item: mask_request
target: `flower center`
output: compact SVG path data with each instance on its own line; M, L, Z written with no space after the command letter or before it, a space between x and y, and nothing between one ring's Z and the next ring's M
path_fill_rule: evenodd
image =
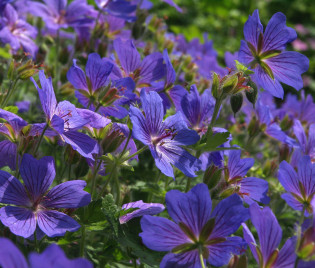
M161 136L157 137L151 137L151 141L154 146L158 145L158 143L160 143L159 145L162 146L165 142L162 141L165 139L171 137L171 140L173 140L177 134L176 130L175 128L171 128L169 129L165 129Z

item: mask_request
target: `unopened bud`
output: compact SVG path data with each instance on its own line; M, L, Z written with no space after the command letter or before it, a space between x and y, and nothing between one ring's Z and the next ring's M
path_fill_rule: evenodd
M36 72L37 74L37 70L35 69L30 69L26 70L22 72L19 74L19 78L22 80L26 80L33 76Z
M232 195L234 192L235 194L235 188L233 187L229 187L227 188L220 193L220 198L224 198L223 199L228 197Z
M218 99L219 98L221 94L220 90L219 86L220 88L220 80L218 74L217 75L214 71L213 75L212 88L213 89L211 89L213 97L216 99Z
M306 230L302 236L300 245L299 246L297 250L297 253L298 257L306 261L315 260L315 243L314 239L315 235L315 228L313 228L312 226Z
M243 102L243 97L242 93L238 93L233 95L232 95L230 99L230 102L232 110L234 114L234 116L235 116L237 112L241 109Z
M280 123L280 126L283 131L285 131L290 130L293 125L293 120L288 117L290 116L286 115Z
M206 170L204 174L203 181L206 185L207 184L209 189L212 189L216 187L221 178L222 170L218 167L214 165L210 165Z
M259 122L256 118L257 117L253 117L248 126L248 132L250 136L251 137L255 136L260 131L260 127Z
M114 88L111 88L105 95L102 99L102 101L101 101L103 105L108 106L112 104L113 102L119 98L119 95L116 93L118 93L118 89Z
M257 86L253 81L249 81L247 84L247 86L251 87L247 90L245 90L245 93L247 98L249 102L253 104L254 108L255 106L255 104L257 100L258 92Z
M103 154L111 153L115 151L122 143L126 138L124 134L118 129L115 129L113 125L114 124L110 124L105 127L106 132L101 142L101 146L103 150Z
M233 75L227 78L224 82L222 86L222 89L223 93L228 94L232 93L237 86L238 84L238 75L236 74Z

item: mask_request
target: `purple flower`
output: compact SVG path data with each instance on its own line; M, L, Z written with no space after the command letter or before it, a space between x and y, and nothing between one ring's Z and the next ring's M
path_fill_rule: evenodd
M0 167L9 166L11 170L16 170L17 152L17 143L19 142L21 135L21 131L24 127L28 125L26 121L25 121L20 117L10 112L0 109L0 117L6 121L4 123L0 123L0 134L4 135L8 140L0 141Z
M290 137L283 131L282 130L278 123L275 121L270 109L269 105L264 104L261 96L259 96L257 101L255 105L255 109L254 111L260 124L260 130L266 134L267 135L275 139L292 147L297 146L297 144L295 140ZM247 106L246 106L249 111L249 119L253 118L252 117L252 113L253 109L251 104Z
M157 52L151 54L145 57L142 61L139 53L134 45L132 40L123 41L120 39L116 39L114 42L114 48L117 54L122 70L116 69L118 78L127 77L131 77L139 87L144 85L149 86L152 82L160 79L164 76L165 72L165 67L163 64L163 57L161 53Z
M18 112L21 113L25 113L29 111L30 105L31 104L30 101L20 101L15 103L18 108Z
M38 49L38 48L32 39L36 39L37 32L36 28L31 25L19 17L16 11L10 4L6 4L6 5L3 11L3 14L0 19L0 41L5 44L9 44L14 52L16 52L22 47L25 52L29 53L34 58Z
M13 234L27 238L31 237L36 230L36 226L49 237L62 236L68 231L76 231L81 227L73 218L56 210L62 208L76 208L84 206L90 203L91 198L90 194L82 190L86 186L86 182L80 180L68 181L54 187L49 192L48 190L52 183L56 174L54 165L54 161L52 157L47 157L37 160L28 154L25 154L20 165L20 172L24 185L16 178L10 174L4 171L0 171L0 203L10 205L0 208L0 219L4 225L8 227Z
M146 88L147 93L148 91L154 90L159 93L160 96L163 100L163 104L165 109L170 109L173 103L175 105L175 107L179 107L183 96L187 94L187 92L185 88L184 88L180 85L174 85L174 84L176 80L176 73L173 67L168 54L167 49L164 49L163 53L163 57L165 64L165 73L166 71L165 81L159 81L153 84L153 88Z
M262 179L254 177L245 177L248 171L254 164L254 158L249 158L241 159L241 150L232 150L229 152L229 156L227 168L226 180L230 188L234 188L234 192L244 199L245 202L249 204L253 203L253 200L267 204L270 200L267 195L268 189L268 182Z
M39 88L33 77L31 79L38 91L43 110L46 116L46 123L42 124L35 124L39 136L44 130L46 124L56 133L51 135L59 135L62 140L76 150L83 156L93 160L93 154L98 152L98 146L95 140L84 134L77 131L89 123L89 120L81 117L78 113L74 105L67 101L57 102L52 84L51 78L46 79L44 71L39 71L39 78L42 88Z
M93 96L95 92L99 91L100 89L106 85L107 79L113 68L113 64L103 59L96 53L89 54L85 70L85 73L77 64L75 58L73 61L73 66L69 70L67 74L67 78L72 85L82 94L89 96Z
M44 250L41 254L35 253L31 253L29 256L29 261L30 265L28 265L25 258L21 252L9 239L5 238L0 238L0 242L1 246L0 251L0 263L1 267L6 268L39 268L43 267L44 262L46 268L52 268L56 267L63 268L93 268L92 264L87 260L82 258L78 258L73 260L69 260L65 255L62 249L56 244L52 244Z
M209 193L208 187L204 184L198 184L187 193L182 193L177 190L171 190L166 195L166 206L169 214L174 221L164 218L145 215L141 220L141 227L143 232L140 235L144 244L149 248L156 251L165 251L169 252L163 259L160 265L161 268L168 267L201 267L200 264L199 254L213 266L219 266L226 265L229 261L232 254L240 254L245 244L241 238L236 236L230 237L240 226L242 222L246 221L249 217L248 209L244 208L241 200L237 195L233 195L223 200L212 210L212 202Z
M250 207L250 212L251 220L255 228L256 228L260 244L261 245L257 245L252 233L250 231L246 224L242 224L243 226L244 239L245 239L256 261L260 267L287 268L293 268L296 257L295 250L295 238L288 239L282 247L280 251L278 249L282 236L282 231L276 218L269 207L261 209L257 203L253 203Z
M310 124L315 123L315 119L314 115L315 111L315 104L313 99L311 95L310 94L306 96L304 91L302 91L301 94L301 100L298 100L296 95L288 94L286 98L285 102L280 109L279 113L281 118L285 117L287 114L292 119L297 119L304 123L305 122L309 123Z
M93 21L90 17L94 12L94 8L86 3L86 0L76 0L67 5L68 0L44 0L44 4L37 2L32 1L30 4L29 12L36 16L41 17L46 24L46 27L51 30L57 30L61 28L76 27L82 27L91 25Z
M95 110L94 101L97 99L100 92L108 83L107 79L113 68L113 64L105 59L101 59L97 53L89 54L86 66L86 75L83 71L76 63L76 60L73 61L73 65L67 73L67 78L77 90L75 94L79 101L83 106L92 110ZM99 113L105 116L112 116L121 119L128 115L128 111L122 106L128 104L137 97L133 92L135 88L135 83L131 78L127 77L116 80L112 82L111 87L104 97L104 100L99 100L101 103L104 102L104 106L99 107Z
M303 155L308 155L311 159L313 162L315 159L315 124L311 124L309 127L308 133L308 137L307 137L304 129L300 121L296 119L293 126L293 130L299 144L299 148L294 152L295 156L295 158L298 158L295 162ZM297 154L299 154L299 158L298 156Z
M175 108L180 111L185 115L185 120L188 126L198 132L201 136L206 133L209 123L210 123L215 104L215 100L212 96L210 90L205 90L202 95L200 95L196 86L197 85L192 85L190 89L190 93L188 93L181 98L180 106Z
M13 1L14 0L0 0L0 14L1 16L4 9L7 4Z
M77 258L72 260L68 259L63 251L59 246L55 244L52 244L48 247L40 254L34 252L29 255L29 259L30 267L33 268L40 268L44 265L42 264L45 263L45 267L49 268L53 268L57 267L62 268L93 268L93 266L91 262L85 259L81 258Z
M140 217L144 215L154 215L158 214L164 210L165 209L164 205L157 203L145 203L141 200L139 201L128 203L123 205L122 208L124 210L135 209L132 211L124 215L119 218L120 224L123 224L136 217Z
M137 5L134 4L129 1L121 0L95 0L95 2L100 9L104 11L109 13L110 15L118 17L128 21L132 21L136 20L136 18L133 14L135 10L136 12Z
M303 55L297 52L285 51L286 45L296 39L297 35L293 29L286 26L286 18L284 14L280 12L273 15L264 32L263 31L263 27L260 21L258 10L255 10L245 24L244 31L245 41L241 40L241 45L239 53L239 58L242 63L247 64L255 72L252 77L255 82L261 87L268 91L274 96L279 98L283 98L283 89L280 83L284 83L299 90L303 87L303 82L301 76L301 74L307 71L309 66L309 60Z
M305 214L308 215L308 213L312 214L313 210L311 204L312 200L315 195L315 165L313 165L309 156L303 156L300 160L297 167L297 173L292 166L285 161L281 161L279 168L278 177L279 181L287 192L281 195L281 196L287 203L291 207L296 210L303 211L301 210L306 209Z
M130 107L130 118L133 124L133 137L148 146L155 160L156 166L167 176L174 177L174 173L171 164L175 165L179 169L186 175L190 177L195 177L195 171L200 170L200 161L185 150L180 146L194 144L199 140L199 136L194 130L189 130L180 113L170 116L164 121L163 120L164 112L162 100L158 94L154 91L147 93L142 89L141 96L141 102L145 117L139 109L133 106Z

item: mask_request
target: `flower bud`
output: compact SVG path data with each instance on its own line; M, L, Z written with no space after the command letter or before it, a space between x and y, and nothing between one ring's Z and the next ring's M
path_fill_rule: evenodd
M124 134L118 129L115 129L113 125L114 124L109 124L104 128L105 132L103 138L101 142L101 147L103 150L103 154L111 153L115 151L122 143L126 138Z
M234 113L234 118L236 114L241 108L243 103L243 97L242 93L238 93L233 95L232 95L230 99L230 102L233 113Z
M315 258L315 228L311 227L307 229L304 233L302 237L301 242L297 251L297 253L298 257L306 261L314 260Z
M248 81L247 86L251 87L247 90L245 90L245 93L247 98L249 102L253 104L254 108L255 106L255 104L257 100L258 92L257 86L254 82L250 81Z
M118 94L116 93L118 93L118 89L114 88L110 88L112 89L109 89L102 99L101 102L102 104L106 106L110 106L114 101L120 98Z
M232 93L234 91L238 84L238 81L239 79L237 74L235 74L229 77L223 82L222 89L223 93L228 94Z
M248 126L248 132L250 136L251 137L255 136L260 130L259 121L255 118L257 117L253 117L250 122Z
M285 131L290 130L293 125L293 120L288 117L290 116L286 115L280 123L280 126L283 131Z
M203 177L203 182L208 185L208 188L211 189L215 188L216 187L218 183L221 178L222 170L218 167L214 165L210 165L206 170Z
M227 267L230 268L247 268L247 256L244 254L240 256L235 255L231 258L229 263Z
M212 88L213 89L211 89L213 97L216 99L218 99L219 98L221 94L220 85L220 80L218 74L217 75L214 71L213 75Z

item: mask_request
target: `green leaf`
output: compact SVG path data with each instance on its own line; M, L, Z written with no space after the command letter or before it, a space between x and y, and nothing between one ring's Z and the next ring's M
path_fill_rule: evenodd
M18 107L16 106L8 106L3 109L12 113L17 114L18 112Z
M77 179L81 177L85 177L83 176L87 175L88 171L89 171L89 167L85 158L82 157L79 162L75 169L74 170L74 171L76 178Z
M127 253L131 257L140 258L141 263L149 265L151 267L159 267L162 257L166 253L153 251L144 246L140 237L139 234L141 231L140 223L140 219L134 219L132 220L122 226L122 230L119 234L118 241L120 245Z
M109 194L105 196L102 202L102 210L105 215L106 218L111 227L112 231L113 231L115 236L118 236L118 231L119 221L117 215L119 215L119 211L117 205L116 205L112 194Z
M195 149L200 150L204 152L213 151L223 150L220 148L216 148L227 141L230 135L230 133L229 132L220 132L222 133L217 133L213 136L208 137L206 143L201 144Z
M102 209L102 199L97 199L99 200L93 201L88 205L88 206L80 208L77 211L77 217L78 215L80 219L80 223L81 223L87 226L87 227L93 224L106 221L106 217Z
M10 46L8 44L4 47L0 47L0 57L3 58L8 59L12 58L12 56L10 52Z
M254 73L254 72L241 63L239 61L235 60L236 68L237 70L242 72L246 75L249 75Z

